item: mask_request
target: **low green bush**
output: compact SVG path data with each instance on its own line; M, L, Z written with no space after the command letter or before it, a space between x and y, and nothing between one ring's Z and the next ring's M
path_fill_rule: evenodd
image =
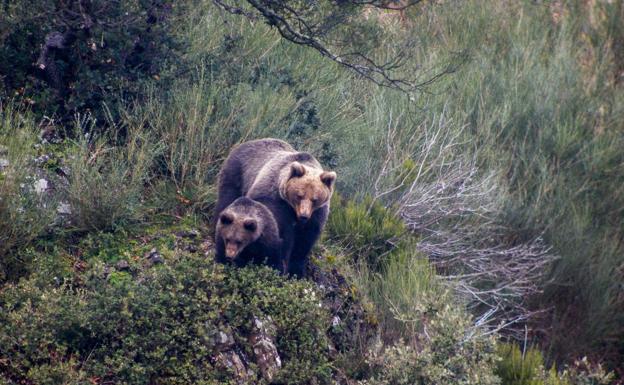
M329 324L328 313L320 305L314 286L305 281L287 281L268 268L224 269L203 256L173 260L137 274L125 271L108 272L105 266L98 262L77 277L56 283L48 277L36 275L15 285L6 286L0 294L0 378L9 383L125 383L129 384L240 383L232 371L220 367L215 358L220 351L215 335L221 331L233 337L233 348L253 373L245 383L267 383L257 378L258 368L249 359L254 354L247 340L254 318L271 319L275 329L275 344L282 360L282 367L274 381L285 384L299 384L311 381L326 383L333 372L329 356L329 346L325 331Z
M421 331L410 340L399 340L383 349L373 351L369 360L373 373L370 379L361 381L361 385L401 385L424 384L449 385L487 385L502 384L494 372L497 359L494 336L478 335L482 331L472 325L471 319L460 306L456 306L449 302L444 303L439 297L430 293L419 300L425 308L407 313L396 313L399 319L403 318L407 322L417 322L421 324Z
M332 208L327 229L327 238L341 246L355 286L374 306L375 321L379 326L380 335L377 345L369 348L365 354L368 366L361 384L386 384L390 385L415 384L500 384L494 372L496 360L495 335L490 335L473 324L464 304L454 299L452 294L439 280L427 258L418 251L414 235L410 234L401 220L388 208L368 197L360 202L345 199L336 194L332 202Z
M496 373L505 385L604 385L612 383L613 375L604 370L601 365L591 365L586 358L565 367L564 371L558 372L555 366L547 370L541 353L538 348L530 347L523 353L518 346L512 343L500 343L498 351L500 358L497 366Z
M356 282L376 306L379 322L383 337L387 341L393 341L399 338L410 339L417 338L423 332L425 314L437 311L444 305L445 301L453 302L452 298L441 285L435 270L426 258L416 250L414 245L407 244L392 253L392 258L388 260L380 271L373 271L363 268L358 269ZM435 297L438 301L432 301Z
M374 271L379 270L384 262L403 240L407 232L404 223L393 213L379 202L374 200L369 196L360 201L344 199L340 194L334 193L332 197L331 210L326 229L326 239L342 246L355 262L362 262L368 265Z
M524 355L517 345L508 343L500 343L498 354L502 357L497 368L497 373L506 385L530 385L559 384L555 369L554 373L545 371L543 357L540 351L535 348L529 348ZM548 383L544 381L548 379Z

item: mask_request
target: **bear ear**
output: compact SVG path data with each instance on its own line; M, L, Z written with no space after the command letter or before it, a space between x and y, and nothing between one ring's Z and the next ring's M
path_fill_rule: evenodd
M293 162L292 164L291 162L291 171L290 178L297 177L301 177L306 174L305 173L305 168L301 163L297 162Z
M249 231L252 232L254 232L257 228L257 224L256 220L252 219L246 219L244 222L244 228Z
M220 220L222 224L227 225L231 224L234 220L234 219L232 215L228 213L224 213L220 215Z
M337 177L336 173L332 171L326 171L322 173L321 172L320 178L323 183L330 189L333 185Z

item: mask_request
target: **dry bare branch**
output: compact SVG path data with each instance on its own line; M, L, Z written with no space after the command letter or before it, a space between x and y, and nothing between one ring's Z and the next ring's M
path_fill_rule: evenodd
M426 255L456 292L467 299L476 316L476 326L487 326L487 332L502 331L509 334L524 333L523 323L536 314L526 306L527 298L541 290L539 284L548 266L554 259L550 249L539 235L521 240L513 236L502 220L502 197L505 193L496 174L484 172L478 169L475 159L464 155L466 151L459 151L461 130L455 129L443 115L436 120L411 130L410 136L405 137L405 132L399 132L399 124L390 119L386 141L386 158L374 183L375 197L392 202L409 228L421 236L417 246ZM411 168L406 166L406 159L410 160Z
M354 31L363 20L363 11L370 8L403 12L410 7L417 5L422 0L338 0L329 2L309 1L259 0L213 0L214 4L232 14L241 15L253 20L262 19L269 25L275 28L283 38L295 44L310 47L329 59L365 78L381 86L397 89L407 93L421 91L428 85L442 76L455 71L464 59L463 55L458 55L456 60L434 72L425 75L420 71L404 68L409 49L415 43L411 34L404 34L405 38L400 41L384 40L371 42L373 34L368 34L362 30ZM366 46L377 46L381 44L388 46L394 44L399 48L395 50L395 54L389 58L376 57L374 50L362 48ZM350 41L362 35L358 44ZM383 31L382 27L378 25L378 31Z

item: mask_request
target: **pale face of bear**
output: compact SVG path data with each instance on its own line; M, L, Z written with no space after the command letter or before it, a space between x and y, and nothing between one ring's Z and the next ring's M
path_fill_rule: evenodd
M287 181L284 189L283 197L295 210L298 221L305 222L311 217L314 210L326 204L331 197L336 177L336 173L307 167L302 164L294 161L291 165L290 176Z
M228 259L233 260L238 256L245 247L254 242L260 237L261 231L255 218L242 215L226 211L220 215L217 231L219 235L223 240L225 245L225 254Z

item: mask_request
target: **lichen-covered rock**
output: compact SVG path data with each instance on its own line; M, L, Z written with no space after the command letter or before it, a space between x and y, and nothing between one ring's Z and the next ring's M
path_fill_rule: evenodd
M34 191L39 195L41 195L47 191L50 187L49 183L46 179L42 178L39 178L33 185Z
M199 230L193 228L191 229L183 230L177 233L177 236L183 238L195 239L201 236L201 234Z
M119 271L129 271L130 269L130 267L129 263L125 260L120 260L115 264L115 268Z
M231 371L233 373L235 381L239 384L248 384L251 373L248 371L243 362L238 354L232 351L228 351L219 353L216 358L217 367Z
M252 332L249 336L249 342L253 349L255 361L259 368L263 378L268 381L272 381L276 373L282 366L281 358L273 341L275 328L270 317L265 320L261 320L254 316L253 323L253 328Z
M234 345L235 342L232 335L222 330L215 330L212 335L212 342L215 346L215 350L222 352L231 349Z
M60 202L58 206L57 207L57 214L62 215L70 215L72 212L71 206L69 203L65 202Z
M158 251L156 248L152 248L149 252L145 254L145 257L150 265L155 265L159 264L164 263L164 260L162 256Z

